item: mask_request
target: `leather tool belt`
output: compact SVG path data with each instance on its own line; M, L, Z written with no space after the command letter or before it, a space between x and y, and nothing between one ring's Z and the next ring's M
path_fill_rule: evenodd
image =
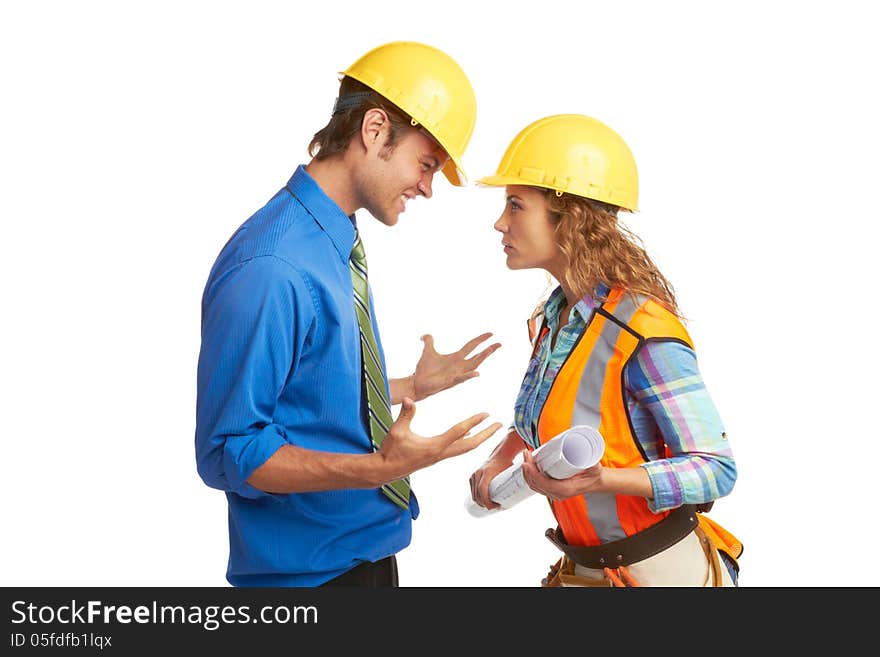
M693 505L683 505L669 513L663 520L640 532L622 539L594 546L576 546L567 544L559 527L548 529L545 534L548 539L577 564L590 568L601 569L606 567L614 568L639 562L661 552L684 538L698 526L697 508Z

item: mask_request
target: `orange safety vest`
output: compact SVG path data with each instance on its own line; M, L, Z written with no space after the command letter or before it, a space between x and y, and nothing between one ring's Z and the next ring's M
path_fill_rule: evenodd
M693 348L690 336L676 316L654 300L642 296L625 294L620 288L610 291L607 301L596 308L583 332L557 374L538 419L537 430L539 441L542 445L572 426L585 424L598 429L607 442L601 462L607 468L637 467L648 460L635 436L624 397L623 376L626 365L646 341L677 341ZM631 536L663 520L670 512L652 513L644 497L590 492L567 499L551 502L554 515L567 542L572 545L593 546ZM743 549L740 541L721 526L700 514L700 525L718 547L736 561ZM540 332L536 331L537 321L528 323L535 353L549 331L545 324Z

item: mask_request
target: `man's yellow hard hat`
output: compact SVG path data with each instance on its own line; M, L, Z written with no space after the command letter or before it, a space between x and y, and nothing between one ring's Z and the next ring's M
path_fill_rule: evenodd
M559 114L540 119L525 127L511 142L498 167L496 174L477 180L478 184L488 186L529 185L555 190L557 194L568 193L600 201L636 212L638 201L638 175L634 157L626 143L614 130L594 118L577 114Z
M361 57L342 73L355 79L382 95L410 116L415 126L421 124L451 157L442 171L453 185L462 186L467 183L461 159L473 133L476 119L476 100L471 84L462 69L450 56L436 48L418 42L398 41L379 46Z

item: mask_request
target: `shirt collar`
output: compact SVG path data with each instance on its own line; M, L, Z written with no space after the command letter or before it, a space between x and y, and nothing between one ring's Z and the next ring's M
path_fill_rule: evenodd
M598 298L607 298L610 288L603 283L598 283L595 295L586 295L574 306L575 314L586 322L592 312L600 303L595 300ZM559 322L559 315L566 302L566 298L561 286L558 286L551 294L544 306L544 314L548 322L554 325Z
M287 188L298 200L329 237L344 262L348 262L355 239L355 215L347 216L338 205L325 193L314 179L305 169L304 165L299 165L287 184Z

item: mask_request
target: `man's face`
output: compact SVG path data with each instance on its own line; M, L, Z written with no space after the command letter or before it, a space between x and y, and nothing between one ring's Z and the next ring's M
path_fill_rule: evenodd
M448 159L448 153L429 136L420 130L412 129L402 135L392 150L384 145L387 139L387 132L378 137L382 145L368 151L366 165L363 169L359 182L360 205L385 224L391 226L397 223L400 213L405 211L407 202L420 195L430 199L432 195L432 183L434 174L444 166Z

